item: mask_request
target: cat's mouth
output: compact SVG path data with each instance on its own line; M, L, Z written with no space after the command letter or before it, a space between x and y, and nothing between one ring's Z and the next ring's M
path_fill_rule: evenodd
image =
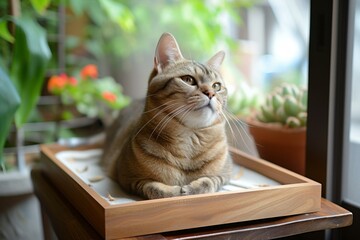
M210 110L214 111L213 107L212 106L210 100L208 103L202 106L195 108L194 111L198 111L206 109L210 109Z

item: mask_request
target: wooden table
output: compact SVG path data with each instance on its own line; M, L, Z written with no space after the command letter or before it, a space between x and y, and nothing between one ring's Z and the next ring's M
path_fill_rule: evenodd
M327 229L339 228L351 225L353 217L352 213L325 199L321 200L321 210L318 212L278 218L222 225L205 228L194 229L135 237L130 239L199 239L203 238L210 239L269 239L290 236L310 232ZM44 175L41 170L34 168L31 174L35 193L40 202L43 213L44 232L46 240L50 238L49 227L50 222L59 239L103 239L69 202L64 198Z

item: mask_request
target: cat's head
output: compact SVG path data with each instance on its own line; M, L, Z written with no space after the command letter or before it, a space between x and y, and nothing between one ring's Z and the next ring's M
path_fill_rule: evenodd
M185 125L191 128L201 128L206 127L223 120L223 116L222 112L225 108L227 96L227 90L224 82L219 72L220 67L226 54L222 51L217 53L204 64L185 59L182 55L178 45L174 37L168 33L164 33L159 40L156 50L154 60L154 68L149 80L148 86L147 103L148 107L154 109L156 108L158 112L163 111L171 117L181 122Z

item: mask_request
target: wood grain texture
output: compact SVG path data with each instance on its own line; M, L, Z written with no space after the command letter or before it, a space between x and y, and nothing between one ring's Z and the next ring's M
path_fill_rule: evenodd
M198 229L164 233L161 235L166 239L235 239L240 239L244 240L251 239L270 239L290 236L310 232L327 229L339 228L351 225L353 218L352 213L341 207L325 199L321 199L321 210L317 212L286 217L267 219L255 221L217 226L209 228L202 228ZM138 240L146 238L138 237Z
M41 146L41 159L43 164L42 167L46 173L48 177L57 187L69 200L76 207L101 235L105 235L104 208L109 204L104 200L92 189L83 182L77 176L64 166L61 162L57 161L56 163L50 159L55 159L55 154L57 151L52 151L48 148Z
M110 214L106 216L109 231L107 236L111 239L120 236L133 236L172 230L207 226L244 221L283 216L315 211L321 208L317 205L320 189L315 186L311 188L307 186L301 187L297 185L284 188L269 188L261 190L248 190L244 192L213 194L197 196L173 198L165 201L143 202L147 204L134 204L130 207L115 207L110 210L105 211Z
M88 223L85 220L73 206L61 196L63 195L57 191L49 182L45 177L40 169L32 169L31 176L34 188L34 191L41 204L43 210L45 210L48 217L59 239L75 240L82 239L102 239L95 229ZM46 227L46 223L45 222L43 227ZM50 235L46 233L45 237ZM45 233L47 232L47 229L45 228Z
M44 171L54 184L105 239L112 239L170 231L246 221L313 212L320 210L321 196L321 185L302 176L262 160L250 156L237 150L232 150L235 162L243 166L258 172L284 184L279 186L220 193L204 194L134 202L125 204L111 205L98 195L92 188L87 185L55 158L55 153L65 149L56 145L41 146Z
M268 161L255 157L244 152L234 148L229 148L232 153L233 161L238 164L251 169L258 172L283 184L305 183L303 182L312 183L318 184L317 183L299 174L293 172L289 170L274 164Z
M348 211L322 198L320 211L308 214L303 214L291 216L236 223L186 230L170 232L126 238L136 240L173 239L252 239L270 239L289 236L297 234L320 230L334 228L339 228L351 225L352 221L352 214ZM49 217L56 233L59 239L102 239L98 233L91 226L65 198L63 194L56 189L41 171L39 168L32 171L32 177L35 193L39 199L43 209Z

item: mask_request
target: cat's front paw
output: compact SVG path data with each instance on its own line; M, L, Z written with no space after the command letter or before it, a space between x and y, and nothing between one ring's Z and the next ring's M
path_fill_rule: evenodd
M166 185L162 183L158 182L149 182L145 184L143 188L143 194L146 198L151 199L155 199L173 197L182 195L181 194L181 187L179 186L172 186Z
M182 186L180 190L180 195L184 196L189 195L195 194L194 191L194 189L189 185L184 185L186 186Z
M199 194L204 193L211 193L216 191L216 188L210 178L204 177L191 182L189 185L182 186L180 192L182 196L189 195Z
M195 187L191 185L184 185L186 186L182 186L180 192L181 196L193 195L197 194L213 192L214 191L209 190L209 189L196 186L197 187Z

